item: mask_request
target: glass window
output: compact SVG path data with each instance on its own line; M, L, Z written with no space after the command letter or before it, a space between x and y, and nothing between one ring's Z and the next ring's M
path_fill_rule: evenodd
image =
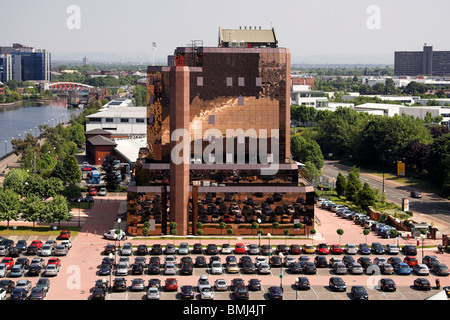
M238 85L240 86L244 86L245 85L244 81L244 77L238 77Z
M129 121L129 119L127 118L122 118L121 121L123 123L128 123Z
M227 76L226 81L227 86L232 86L233 85L233 81L232 77L228 77Z
M197 86L203 86L203 77L197 77Z

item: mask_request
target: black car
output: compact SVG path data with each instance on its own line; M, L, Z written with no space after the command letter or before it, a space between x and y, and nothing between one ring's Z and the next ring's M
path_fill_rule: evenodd
M357 286L352 286L351 291L352 295L354 300L368 300L368 294L366 290L363 286L355 285Z
M243 265L243 273L248 274L255 274L256 272L256 267L254 263L252 262L245 262Z
M327 257L321 256L316 256L314 260L314 262L317 268L324 268L328 267L328 262L326 258Z
M307 261L309 262L305 262L302 267L304 275L305 274L316 274L317 272L316 266L313 262Z
M18 247L13 247L11 248L10 248L9 252L9 256L12 257L19 257L22 252L22 249Z
M361 257L356 261L364 268L362 269L367 269L368 267L372 262L370 258L368 257Z
M381 278L379 282L379 286L382 291L392 291L392 292L396 291L396 285L394 281L392 279L388 278Z
M231 280L230 288L234 291L236 287L246 286L245 285L245 283L243 279L241 278L235 278Z
M428 267L432 267L433 264L439 263L439 259L436 256L432 255L427 255L422 259L422 263L428 266Z
M290 264L288 269L291 274L297 274L302 273L302 268L300 264L301 263L295 262Z
M273 287L269 287L268 294L270 299L273 300L282 300L283 298L283 289L277 286L271 286Z
M214 255L218 253L217 245L213 244L208 244L206 248L206 254L210 255Z
M385 252L385 250L381 244L377 242L373 242L375 243L372 243L372 245L371 249L372 253L379 254L384 254Z
M104 249L104 255L109 255L110 253L114 254L116 250L116 249L115 245L111 244L107 244Z
M161 255L162 253L162 248L161 244L153 244L151 249L150 252L151 255Z
M193 299L195 294L193 286L189 285L185 285L181 287L180 297L183 299Z
M203 248L202 244L198 243L195 243L193 246L193 248L192 253L197 254L202 254L203 252Z
M25 252L27 248L27 242L24 240L18 240L16 244L16 247L18 247L22 249L22 252Z
M24 289L18 288L14 288L11 293L10 300L25 300L27 299L28 291Z
M221 262L221 258L218 256L212 256L211 258L210 256L209 265L211 267L214 261L215 263L216 261Z
M349 255L345 255L342 260L342 261L347 267L353 263L356 262L354 258L353 257Z
M149 265L151 264L155 264L160 265L161 263L161 259L158 257L153 257L155 256L151 257L150 256Z
M331 277L329 281L329 285L332 290L335 291L346 291L346 285L344 281L341 277Z
M154 263L150 263L148 267L148 273L151 274L160 274L160 264Z
M278 256L272 256L269 260L270 266L273 267L281 267L282 265L282 259Z
M388 258L387 262L391 264L393 266L397 264L402 263L402 262L401 258L397 257L392 257Z
M144 271L144 266L142 264L138 263L133 263L131 267L131 274L134 275L143 275Z
M404 245L401 250L404 255L409 256L416 256L417 254L417 250L415 246L411 245Z
M249 291L247 287L245 286L239 286L234 289L234 295L236 300L244 300L242 299L248 300L249 298Z
M40 287L34 287L34 289L33 287L29 296L28 295L28 300L43 300L45 297L47 293L47 292L44 288Z
M182 263L180 270L180 275L192 275L193 273L193 267L192 263L189 263L185 262L187 263Z
M112 267L111 265L107 264L102 264L102 266L101 264L98 272L98 275L110 275Z
M113 288L112 286L113 291L117 292L118 291L125 291L127 290L127 286L126 279L121 277L120 278L116 278L114 279Z
M106 265L115 266L115 262L114 259L107 257L103 257L101 264L102 265Z
M249 290L256 291L262 290L261 289L261 281L258 279L250 279L247 286Z
M105 300L106 294L106 290L102 288L97 288L99 287L95 288L94 287L93 291L91 295L91 300Z
M161 280L156 278L151 278L153 279L149 279L148 283L148 287L155 287L160 288L161 286Z
M12 291L15 287L15 282L11 280L3 279L5 280L0 280L0 288L1 288L5 289L7 293L11 293Z
M148 253L148 249L146 245L141 245L143 244L139 245L138 246L136 252L137 255L147 255Z
M298 277L295 283L297 291L298 290L309 290L310 288L310 283L308 278L306 277Z
M272 252L272 248L268 245L262 245L261 248L261 255L270 255Z
M172 255L176 254L176 250L175 245L171 244L167 244L165 247L164 254L168 255Z
M419 290L431 290L431 286L429 280L425 278L418 278L414 280L414 287Z
M20 264L24 266L26 270L27 268L28 270L28 268L30 264L30 260L27 258L23 257L19 257L16 261L15 263L16 265Z
M289 247L288 249L287 245L279 244L281 245L277 245L276 250L276 254L277 254L281 253L285 255L289 254Z
M28 269L27 275L30 276L39 276L41 274L42 268L39 264L31 264Z
M249 256L244 256L240 257L239 261L239 265L243 267L246 263L250 263L252 262L252 258Z
M205 257L203 256L197 256L195 260L195 267L207 267L207 262Z
M181 258L180 262L181 264L186 263L191 263L191 264L193 263L193 259L189 256L185 256Z
M28 246L26 251L25 254L28 255L37 255L39 250L37 246L35 245L31 245L29 246Z
M439 263L435 263L431 268L431 269L436 275L441 276L447 276L449 275L449 271L447 266L445 264Z
M105 279L97 279L94 285L94 288L101 288L105 290L106 291L108 289L109 285L109 281L108 281Z

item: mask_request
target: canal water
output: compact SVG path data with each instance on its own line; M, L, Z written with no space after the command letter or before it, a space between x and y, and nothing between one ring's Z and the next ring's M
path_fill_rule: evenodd
M24 139L27 133L30 133L34 136L39 136L39 125L44 124L51 126L56 126L60 123L68 123L72 113L78 114L81 110L77 109L68 108L66 99L60 99L62 100L52 101L47 104L41 106L32 101L24 101L21 106L8 107L4 108L0 107L0 158L12 152L12 147L10 141L15 138L15 139L20 138Z

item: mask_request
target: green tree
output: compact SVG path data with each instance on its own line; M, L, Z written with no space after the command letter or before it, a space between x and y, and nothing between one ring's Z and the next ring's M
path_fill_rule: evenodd
M307 161L311 161L319 171L323 166L324 162L324 158L320 147L316 141L311 139L306 139L299 135L291 136L291 152L293 159L302 163L306 163Z
M228 228L227 231L227 233L229 237L228 238L228 243L230 241L230 237L233 233L233 229L232 228Z
M370 232L370 229L364 229L363 231L363 235L364 234L366 238L366 243L367 241L367 236Z
M358 193L362 188L362 185L357 172L353 170L348 174L346 187L345 191L345 195L348 200L355 201Z
M223 231L226 227L226 223L223 221L222 220L219 224L219 228L221 229L221 236L223 236Z
M358 192L357 199L357 204L367 211L370 206L375 206L375 195L373 191L370 187L368 183L364 183L363 188Z
M58 226L60 227L61 221L70 221L73 217L69 210L69 208L66 200L62 195L57 195L50 201L46 204L43 215L43 220L49 223L58 222Z
M315 164L314 163L310 161L306 161L304 166L301 168L300 173L304 178L310 182L313 182L318 181L318 180L322 174L322 172L316 168Z
M338 196L340 197L345 195L345 193L347 182L346 178L340 173L339 172L336 181L336 191Z
M428 176L430 180L436 185L443 188L445 191L447 182L450 174L450 133L437 137L430 146L429 153L427 161L427 166Z
M278 229L280 227L280 223L276 221L275 220L272 224L272 228Z
M29 194L25 199L22 204L22 213L21 218L27 221L33 222L33 230L35 227L35 223L36 221L40 221L44 212L45 206L45 204L37 195L33 194Z
M149 228L144 227L142 231L143 235L146 236L147 236L149 232Z
M9 225L11 220L17 220L19 212L20 206L19 195L11 189L0 190L0 221L7 221L7 229L9 229Z
M3 184L3 188L6 189L10 189L16 193L21 195L24 194L25 188L25 182L28 176L28 173L23 169L13 169L7 173L4 180Z
M136 85L134 88L133 93L134 102L135 106L147 106L147 90L145 86L140 85Z
M341 237L344 233L344 230L342 229L337 229L337 231L336 231L339 236L339 245L341 242Z

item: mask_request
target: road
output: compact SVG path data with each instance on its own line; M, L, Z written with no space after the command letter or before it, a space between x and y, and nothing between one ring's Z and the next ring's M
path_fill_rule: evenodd
M426 193L420 190L414 189L414 191L420 191L424 196L420 199L415 199L409 198L409 202L410 210L414 212L420 216L427 217L436 221L442 223L448 227L450 226L450 201L436 195ZM404 198L408 198L410 193L413 189L408 186L401 185L393 181L385 179L385 194L387 200L401 206L402 200ZM335 179L340 171L346 177L351 168L347 166L340 164L336 161L326 161L322 169L323 175L331 179ZM362 183L366 182L373 188L377 188L382 191L382 179L383 178L366 173L361 169L360 176Z

